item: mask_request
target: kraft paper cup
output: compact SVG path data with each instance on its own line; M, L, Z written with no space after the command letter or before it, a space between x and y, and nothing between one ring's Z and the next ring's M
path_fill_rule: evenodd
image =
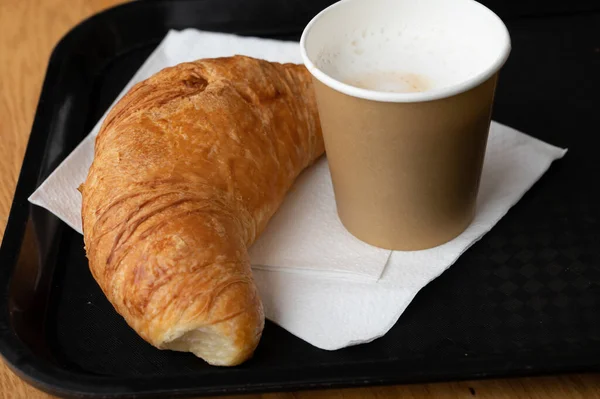
M363 241L380 247L399 250L420 250L443 244L459 235L473 219L490 122L490 117L497 77L510 52L510 39L506 27L496 15L484 6L471 0L344 0L322 11L306 27L300 40L304 63L312 74L339 217L349 231Z

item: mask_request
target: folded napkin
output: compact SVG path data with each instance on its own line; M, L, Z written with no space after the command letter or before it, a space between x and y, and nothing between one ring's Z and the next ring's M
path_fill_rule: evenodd
M261 294L267 317L295 335L320 348L332 350L373 340L385 334L395 323L419 290L453 264L460 255L495 225L548 168L553 161L563 156L566 151L492 121L484 166L475 220L459 237L441 246L428 250L408 252L382 250L363 243L351 236L342 226L337 217L328 166L325 157L302 174L265 231L250 250L255 278ZM179 32L170 32L123 90L122 95L133 85L165 67L200 58L241 54L281 62L301 62L297 43L186 30ZM76 230L81 232L80 211L81 199L76 189L85 178L93 156L93 143L102 119L90 134L43 183L30 197L30 201L51 211Z

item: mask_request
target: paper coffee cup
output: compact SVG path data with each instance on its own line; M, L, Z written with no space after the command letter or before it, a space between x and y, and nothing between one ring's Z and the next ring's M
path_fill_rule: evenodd
M510 39L506 27L496 15L484 6L471 0L343 0L322 11L308 24L301 38L302 58L312 74L339 216L346 228L359 239L380 247L399 250L418 250L440 245L459 235L473 219L488 133L497 74L510 53Z

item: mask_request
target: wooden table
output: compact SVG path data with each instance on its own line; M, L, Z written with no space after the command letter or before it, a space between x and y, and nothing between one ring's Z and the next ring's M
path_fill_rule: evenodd
M83 19L101 10L119 3L124 0L0 0L0 236L3 235L30 130L47 64L52 48L68 30ZM244 398L345 398L349 399L368 398L531 398L573 398L600 399L600 375L591 374L551 377L459 382L417 385L259 395L249 396ZM0 398L21 398L38 399L51 397L25 384L0 361Z

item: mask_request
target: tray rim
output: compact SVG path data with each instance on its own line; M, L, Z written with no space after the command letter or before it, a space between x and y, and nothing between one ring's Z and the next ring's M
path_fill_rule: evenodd
M532 371L528 366L508 370L502 367L487 367L487 371L481 372L471 363L472 373L464 376L401 374L384 370L390 366L401 366L393 359L379 360L378 372L349 381L343 372L336 377L316 377L310 382L292 379L277 382L247 383L243 382L206 386L176 383L173 388L153 389L136 389L126 383L137 380L135 378L104 376L72 372L35 357L12 330L8 305L0 309L0 354L9 368L21 378L42 391L61 396L98 398L149 397L157 397L167 394L174 396L235 394L313 389L324 389L393 384L503 377L512 377L560 373L600 371L600 349L595 352L597 361L557 367L557 363L549 363ZM167 4L174 2L169 0L147 0L143 2L125 3L109 8L87 18L68 31L55 46L50 57L16 188L0 250L0 299L0 303L8 303L10 282L19 251L11 252L14 248L20 249L31 205L26 198L36 188L47 145L39 145L40 141L47 144L45 121L52 119L53 89L61 75L61 60L68 55L73 43L81 33L92 28L96 23L133 8L150 7L157 3ZM577 356L554 356L552 360L578 358ZM467 359L470 363L485 362L489 359ZM180 3L206 0L175 0ZM343 370L352 373L356 365ZM190 381L192 376L183 375L183 379ZM175 382L172 376L165 379ZM452 358L452 365L457 361Z

